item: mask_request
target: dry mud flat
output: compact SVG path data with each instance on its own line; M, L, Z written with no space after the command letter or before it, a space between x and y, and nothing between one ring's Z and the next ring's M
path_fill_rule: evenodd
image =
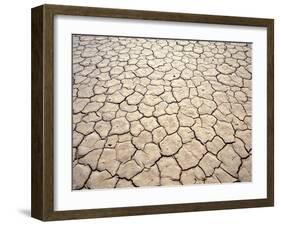
M209 183L226 183L251 181L251 80L251 44L203 41L172 40L74 35L73 40L73 189L84 189L196 184Z

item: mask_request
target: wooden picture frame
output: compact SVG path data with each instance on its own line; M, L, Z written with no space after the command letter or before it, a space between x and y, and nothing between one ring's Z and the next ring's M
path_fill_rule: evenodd
M181 212L244 208L274 206L274 19L269 19L238 17L205 15L177 13L142 11L118 9L84 7L53 5L42 5L32 9L32 118L32 188L31 213L32 217L45 221L58 220L92 218L122 216L152 214L157 214ZM263 27L267 29L267 161L267 198L229 201L204 202L196 203L184 203L164 205L142 206L114 208L86 209L80 209L65 211L54 211L54 142L53 138L54 128L54 40L54 15L86 16L148 20L199 23L225 25L233 25Z

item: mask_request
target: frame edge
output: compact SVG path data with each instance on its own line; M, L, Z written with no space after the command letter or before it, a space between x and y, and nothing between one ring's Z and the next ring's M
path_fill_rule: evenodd
M50 220L51 216L54 211L53 196L53 111L53 30L53 14L45 4L31 9L31 14L31 34L32 38L31 49L31 64L32 77L31 81L32 85L31 100L32 124L31 126L32 130L31 143L32 141L31 170L32 175L31 182L31 217L44 221Z
M49 10L53 12L53 14L81 16L111 17L112 18L135 19L149 20L164 21L185 22L187 20L192 23L201 23L220 24L231 25L252 26L254 22L255 24L254 26L266 27L272 19L264 18L247 17L231 16L220 15L210 14L200 14L179 12L163 11L138 10L132 9L111 8L95 7L79 6L69 5L45 4L44 7Z
M43 54L43 6L39 6L32 9L31 12L31 60L32 64L31 73L31 83L32 88L31 95L31 111L32 115L31 126L32 130L31 143L32 147L31 152L31 171L32 175L31 180L31 216L38 219L43 219L43 204L44 200L43 195L44 190L43 189L43 124Z
M269 203L269 206L274 206L274 19L269 19L267 25L267 199Z

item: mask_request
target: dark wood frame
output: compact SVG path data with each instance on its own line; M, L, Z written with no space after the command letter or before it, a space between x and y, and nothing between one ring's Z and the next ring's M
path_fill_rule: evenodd
M56 220L107 217L181 212L194 211L228 209L257 207L274 206L274 19L269 19L205 15L161 12L141 11L119 9L99 8L69 6L53 5L43 5L32 9L32 188L31 213L32 217L45 221ZM267 27L267 198L263 199L244 200L178 204L147 206L96 209L61 211L54 211L54 197L53 184L54 172L53 168L54 164L53 159L53 123L54 118L53 113L54 109L53 102L54 95L53 76L53 55L54 15L64 15L87 16L151 20L187 22L249 26Z

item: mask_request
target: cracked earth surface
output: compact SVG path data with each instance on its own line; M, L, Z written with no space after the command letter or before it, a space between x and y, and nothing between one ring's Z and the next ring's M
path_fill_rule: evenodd
M73 190L86 189L130 187L214 183L251 182L251 77L251 44L223 42L114 37L78 35L73 35Z

